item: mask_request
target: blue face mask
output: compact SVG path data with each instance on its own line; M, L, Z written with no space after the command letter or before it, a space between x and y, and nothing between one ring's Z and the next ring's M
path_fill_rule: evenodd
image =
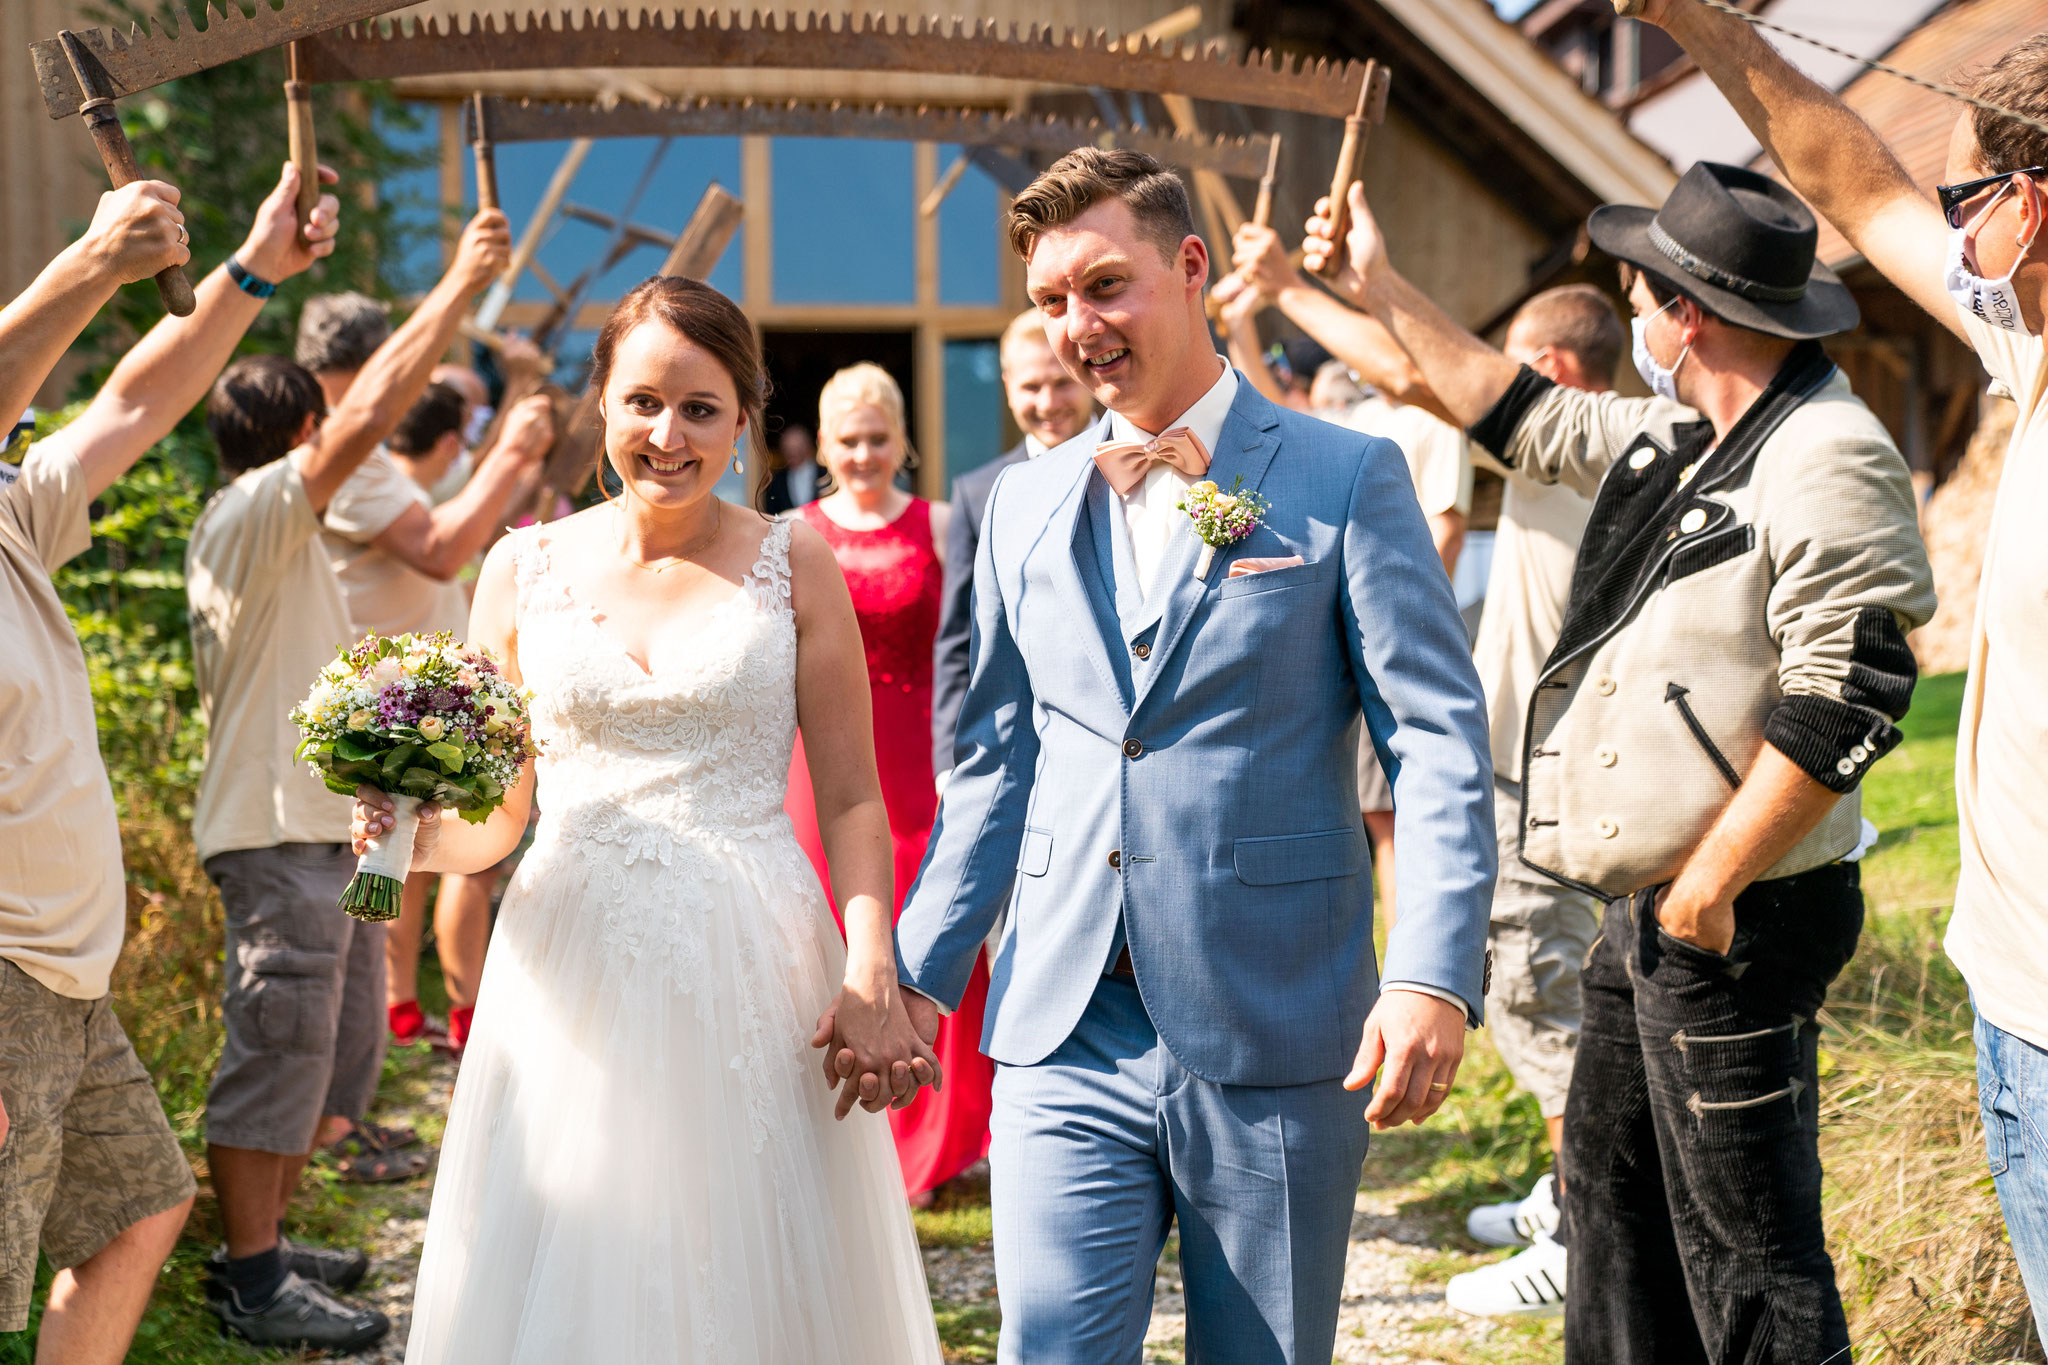
M1690 351L1690 345L1686 346L1672 366L1667 368L1656 361L1649 351L1646 337L1647 327L1650 321L1676 304L1679 300L1675 297L1654 314L1634 317L1631 322L1632 340L1632 359L1641 378L1655 395L1673 402L1679 402L1675 384L1676 373Z

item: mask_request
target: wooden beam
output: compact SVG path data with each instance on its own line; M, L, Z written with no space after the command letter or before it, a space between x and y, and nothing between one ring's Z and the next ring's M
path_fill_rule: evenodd
M741 201L749 207L745 221L742 303L748 312L757 315L773 304L772 156L769 138L757 136L742 138Z
M466 178L467 153L460 103L442 100L437 106L439 139L439 176L438 189L440 208L438 227L443 269L451 265L465 215L462 211L467 201Z
M675 242L659 273L665 276L677 276L701 280L708 279L744 219L744 203L714 181L707 188L691 218Z
M573 141L557 165L534 213L515 248L506 269L486 295L475 316L476 324L487 331L494 327L524 273L531 265L570 187L594 144L591 139L581 138Z

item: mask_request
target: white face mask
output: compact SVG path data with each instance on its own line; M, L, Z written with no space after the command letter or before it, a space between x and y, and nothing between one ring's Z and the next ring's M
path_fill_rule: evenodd
M1634 317L1631 322L1632 338L1632 359L1639 374L1654 395L1673 402L1678 402L1675 380L1677 371L1690 351L1690 344L1685 347L1671 367L1665 369L1650 353L1646 338L1647 326L1655 317L1671 308L1679 300L1675 297L1652 315Z
M468 416L463 435L464 444L473 448L479 443L495 415L495 408L486 404L473 407Z
M2021 247L2010 269L1999 279L1986 279L1974 273L1967 259L1967 238L1973 227L1979 225L2014 183L2008 181L1968 226L1949 230L1944 276L1945 289L1958 307L1973 314L1986 323L2023 336L2032 335L2021 314L2019 294L2013 283L2014 276L2033 244L2034 237Z

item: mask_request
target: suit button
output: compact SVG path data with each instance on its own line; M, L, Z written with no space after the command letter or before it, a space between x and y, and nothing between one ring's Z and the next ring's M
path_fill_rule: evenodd
M1149 658L1151 651L1151 644L1142 642L1132 646L1132 653L1138 660L1143 661Z
M1700 530L1706 524L1707 514L1705 510L1695 507L1687 511L1682 517L1679 523L1679 529L1682 534L1690 535Z
M1612 839L1618 835L1618 826L1611 819L1601 818L1595 822L1595 830L1598 836L1603 839Z
M1595 760L1600 766L1610 768L1616 765L1619 756L1612 747L1602 746L1595 750Z
M1127 758L1136 759L1144 752L1144 745L1133 737L1125 741L1122 746L1122 752Z
M1107 861L1110 867L1115 870L1120 870L1121 864L1120 850L1113 850L1109 853Z
M1596 692L1602 696L1611 696L1616 690L1616 682L1611 676L1601 675L1594 680L1593 685Z

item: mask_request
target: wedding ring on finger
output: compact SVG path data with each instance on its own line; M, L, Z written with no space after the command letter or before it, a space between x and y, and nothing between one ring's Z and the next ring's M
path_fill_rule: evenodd
M178 231L179 235L178 240L179 245L185 245L189 243L189 232L187 228L184 224L178 224Z
M1437 1082L1431 1082L1428 1088L1431 1092L1447 1092L1451 1087L1449 1083Z

